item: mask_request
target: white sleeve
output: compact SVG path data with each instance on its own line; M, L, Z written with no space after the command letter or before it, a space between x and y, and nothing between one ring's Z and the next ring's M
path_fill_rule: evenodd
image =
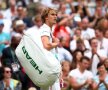
M65 55L66 59L70 61L71 63L72 61L72 56L70 52L66 50L65 51Z
M40 35L43 36L49 36L50 38L50 32L51 34L50 30L46 29L48 28L43 28L41 29L40 30Z
M94 77L92 72L90 72L89 77L90 78L94 79L92 78Z
M73 51L76 49L76 41L74 40L73 39L70 43L70 50Z
M91 50L90 44L89 44L88 40L84 40L85 47L90 50Z
M73 69L72 71L70 71L68 76L74 77L75 75L75 73Z

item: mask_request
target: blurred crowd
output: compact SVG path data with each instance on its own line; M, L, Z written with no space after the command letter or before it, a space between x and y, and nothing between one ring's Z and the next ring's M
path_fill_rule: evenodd
M60 42L58 48L57 47L58 53L58 58L61 64L62 68L62 76L60 80L60 82L61 90L108 90L108 35L108 1L106 0L0 0L0 90L41 90L37 86L33 84L33 83L26 74L18 59L15 54L15 50L21 39L24 33L25 32L29 29L33 29L38 30L42 26L41 13L44 8L49 7L56 9L58 13L57 14L57 24L54 25L52 29L53 31L53 35L58 38L59 38Z

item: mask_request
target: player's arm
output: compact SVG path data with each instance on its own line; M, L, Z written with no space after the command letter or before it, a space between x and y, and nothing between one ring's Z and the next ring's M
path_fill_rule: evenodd
M54 39L52 43L51 43L48 36L43 36L41 37L43 45L45 49L50 50L58 46L59 42L59 40L55 39L55 41Z

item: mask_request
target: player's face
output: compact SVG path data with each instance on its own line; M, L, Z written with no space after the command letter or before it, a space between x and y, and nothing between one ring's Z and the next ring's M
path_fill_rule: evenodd
M48 20L51 25L56 24L57 16L57 15L56 11L52 10L51 10L48 15Z

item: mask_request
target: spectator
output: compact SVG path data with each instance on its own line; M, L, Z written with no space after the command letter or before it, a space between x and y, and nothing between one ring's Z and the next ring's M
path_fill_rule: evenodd
M39 30L43 23L42 24L42 20L40 14L38 14L34 16L32 20L34 25L26 30L29 32L30 31L31 32L35 30L39 31Z
M12 37L10 46L6 47L8 48L3 49L2 62L3 67L4 66L7 65L11 66L11 64L15 62L19 63L18 59L15 54L15 50L19 43L22 37L20 34L16 34L13 36Z
M63 61L62 64L62 77L63 81L61 84L61 89L68 89L69 85L68 79L68 75L70 71L70 62L68 61ZM62 84L63 83L63 86Z
M16 26L13 32L11 32L12 36L14 36L14 34L18 34L17 33L23 36L26 26L24 22L22 21L24 20L16 20L15 22L15 26Z
M0 12L0 19L3 20L4 25L3 32L8 33L10 34L11 30L12 21L9 19L5 18L3 14ZM7 23L8 23L8 24L7 25Z
M93 74L89 71L86 69L89 67L90 63L90 59L86 57L82 57L80 61L80 66L78 68L74 69L71 71L70 70L69 77L69 81L72 89L75 90L88 90L88 88L91 90L92 81L93 77Z
M102 49L98 49L98 40L96 38L92 38L90 41L91 49L90 51L84 53L84 55L89 57L91 60L91 70L94 75L98 74L97 73L97 65L99 62L103 62L107 57L107 53Z
M58 53L58 58L60 61L61 62L66 60L67 61L72 62L72 56L70 52L66 49L63 47L65 45L66 41L65 37L61 37L60 40L60 41L59 45L57 49Z
M108 39L108 30L106 30L104 34L104 37Z
M66 8L67 10L65 2L61 2L58 10L58 18L64 18L69 16L69 14L66 14Z
M71 50L69 48L69 45L71 37L71 30L69 26L68 27L68 22L70 21L67 21L71 19L75 16L72 14L71 16L63 18L59 21L58 22L55 26L54 28L53 35L58 38L65 37L66 39L67 44L66 42L64 46L67 50Z
M31 27L33 24L31 19L32 18L28 16L27 8L22 6L18 6L17 8L17 12L18 14L16 18L17 19L23 20L27 27Z
M3 20L1 18L0 20L0 58L2 55L2 51L6 46L10 44L10 35L7 33L3 32L4 24Z
M101 19L97 22L97 26L100 28L102 28L100 29L104 32L108 29L107 25L108 27L108 19L106 18L99 18Z
M108 57L106 60L105 58L104 64L107 71L108 71Z
M12 76L12 72L10 67L6 66L7 67L3 67L3 72L2 73L3 77L1 81L0 82L0 90L21 90L22 86L20 81L16 80L11 77Z
M70 41L70 48L71 52L75 51L76 49L80 48L79 45L80 42L80 46L82 42L82 46L85 48L83 49L87 48L85 49L90 49L90 46L88 40L84 39L82 39L81 32L80 28L76 28L74 33L73 40Z
M3 54L1 60L2 58L2 65L5 66L10 66L12 69L13 74L12 75L13 78L21 81L22 82L22 86L25 86L23 84L25 83L24 79L25 81L24 77L25 79L23 72L22 73L22 68L18 59L15 54L15 50L19 43L22 37L20 34L15 34L17 35L12 36L11 42L10 46L9 46L4 49L3 50Z
M84 40L80 38L76 40L72 40L70 43L70 48L71 52L73 52L78 49L79 50L84 51L90 49L90 46L88 41L86 40Z
M89 22L88 18L83 18L82 21L82 29L83 27L82 34L81 35L83 39L87 39L88 40L92 38L93 37L95 37L95 34L94 29L93 29L89 27L87 26L89 26Z
M103 49L105 53L107 53L108 56L108 46L107 48L108 44L108 38L107 40L104 36L104 30L102 26L101 27L102 24L95 29L95 34L98 41L98 49Z
M108 88L108 74L105 68L104 63L100 63L102 62L98 63L97 67L98 71L99 74L94 77L93 88L93 90L107 90Z
M36 2L32 3L34 2L32 1L28 4L27 9L28 15L29 17L33 17L35 15L39 13L41 14L41 13L44 8L45 8L47 7L42 4L43 3Z
M80 61L83 56L83 51L79 50L75 50L73 53L73 60L71 66L71 70L78 68L80 65Z
M38 14L33 17L33 22L34 26L31 28L39 29L42 25L42 20L40 14Z
M96 0L96 6L95 13L100 17L104 16L106 14L106 10L104 9L106 9L104 5L104 1L100 0Z
M73 39L74 40L79 40L77 39L81 38L81 28L79 28L77 27L74 32Z
M10 7L5 11L4 16L7 20L8 19L12 20L16 18L17 14L16 1L17 0L9 0L9 3Z

